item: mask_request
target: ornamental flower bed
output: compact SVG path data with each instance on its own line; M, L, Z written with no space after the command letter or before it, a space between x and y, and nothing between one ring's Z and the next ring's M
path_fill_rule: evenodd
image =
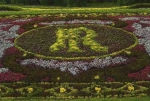
M57 15L37 16L29 18L22 18L6 19L4 18L0 20L0 83L11 82L37 83L42 82L57 83L60 85L53 88L45 89L41 88L38 92L35 86L26 86L18 88L13 88L5 87L8 89L13 92L17 92L18 96L35 96L39 95L44 91L46 95L56 96L61 97L66 97L71 96L72 93L78 96L97 96L106 97L106 95L111 96L114 96L120 92L124 93L120 96L125 96L129 94L132 96L137 95L136 89L137 85L135 84L127 84L123 86L119 86L117 91L113 90L111 95L110 92L104 92L105 87L101 86L98 86L99 82L130 82L145 81L145 82L150 80L150 16L104 16L97 14L97 16L90 14L82 14L78 15L72 14L64 14L63 16ZM85 87L82 89L70 86L62 86L62 84L66 82L88 83L95 82L97 86L93 86L92 88ZM149 92L149 87L143 86L147 88L139 88L140 90L144 89L142 93ZM7 93L4 86L0 88L2 89L3 93ZM52 95L52 91L56 92L56 95ZM11 94L9 95L5 94L2 96L13 96ZM86 95L80 95L79 91L81 92ZM76 90L76 94L72 92ZM69 95L65 94L69 92ZM36 92L39 93L32 94ZM90 89L87 91L85 90Z

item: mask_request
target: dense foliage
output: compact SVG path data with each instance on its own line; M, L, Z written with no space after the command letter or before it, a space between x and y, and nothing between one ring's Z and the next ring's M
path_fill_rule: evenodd
M136 3L150 3L150 1L148 0L141 0L143 1L139 0L0 0L0 2L5 2L6 4L10 4L10 3L14 4L18 4L33 5L38 4L38 5L42 4L40 5L48 5L63 6L71 7L73 6L77 6L81 7L82 6L86 6L88 2L89 3L97 3L108 2L117 3L119 5L130 5Z

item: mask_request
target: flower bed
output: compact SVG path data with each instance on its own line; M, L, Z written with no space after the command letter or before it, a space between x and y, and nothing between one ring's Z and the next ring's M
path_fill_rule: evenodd
M41 28L27 32L23 34L15 40L15 46L19 49L29 54L33 54L37 56L53 59L73 59L71 60L80 59L93 59L97 57L102 57L113 56L125 51L129 50L137 45L137 38L131 33L127 33L127 32L120 29L117 29L109 27L105 27L97 25L81 25L83 24L72 25L68 24L70 25L57 26L53 26Z
M42 82L52 82L56 83L73 82L81 83L100 82L123 82L146 81L150 81L150 35L150 17L148 16L131 17L119 16L115 16L109 17L105 16L85 14L81 15L66 14L64 15L54 15L43 17L36 17L25 19L26 18L4 19L0 20L0 74L2 78L0 78L0 82L9 82L20 81L29 83ZM81 96L79 92L85 93L85 96L89 96L92 94L96 94L103 91L103 97L106 95L113 96L119 93L116 92L125 92L120 96L124 96L130 94L123 90L126 89L130 91L134 91L138 87L133 84L127 86L120 86L119 91L106 92L102 90L106 87L93 86L92 90L87 91L84 89L80 90L76 95ZM12 92L17 92L18 96L28 96L28 94L32 96L32 92L37 88L29 85L28 86L20 87L16 89L11 89ZM76 85L67 88L61 87L55 87L52 89L45 89L46 94L52 94L51 91L62 93L66 92L69 93L76 90ZM148 94L148 87L141 93ZM137 91L131 94L130 92L131 96L137 95ZM3 87L0 88L6 93L8 93ZM45 91L41 87L38 92ZM13 96L9 93L10 95L5 94L2 96ZM40 93L36 92L35 97ZM114 92L114 95L109 94ZM6 89L10 89L7 86ZM57 96L56 94L51 96ZM89 92L88 94L84 92ZM92 95L95 97L96 95Z
M150 84L149 82L137 82L129 83L113 82L93 83L53 83L42 82L37 84L22 83L18 82L18 83L7 84L2 84L0 85L1 95L3 97L41 97L45 97L59 99L64 99L83 98L87 98L96 97L101 98L120 97L131 97L135 96L140 97L149 96L150 94L150 89L148 85Z

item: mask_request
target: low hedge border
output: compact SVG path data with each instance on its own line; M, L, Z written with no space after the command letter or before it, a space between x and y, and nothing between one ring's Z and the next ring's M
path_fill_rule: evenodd
M25 83L21 82L7 83L2 83L0 86L0 93L1 93L0 97L40 97L59 98L70 98L68 99L77 98L90 98L97 97L101 98L120 97L129 97L150 96L150 86L149 88L150 82L143 81L139 81L140 82L102 82L94 83L96 82L88 83L57 83L59 82L53 83L44 82L36 83Z

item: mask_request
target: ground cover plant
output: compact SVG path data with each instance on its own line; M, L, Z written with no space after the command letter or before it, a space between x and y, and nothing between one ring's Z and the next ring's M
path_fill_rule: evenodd
M150 43L149 39L150 27L150 17L148 16L135 15L125 16L124 15L112 16L102 15L98 13L89 14L85 13L80 14L64 14L29 16L27 18L18 16L14 18L7 18L7 17L0 19L0 81L1 83L0 87L1 97L39 97L37 96L55 98L84 98L97 97L104 98L109 97L142 96L149 96L150 92L149 84L150 76Z

